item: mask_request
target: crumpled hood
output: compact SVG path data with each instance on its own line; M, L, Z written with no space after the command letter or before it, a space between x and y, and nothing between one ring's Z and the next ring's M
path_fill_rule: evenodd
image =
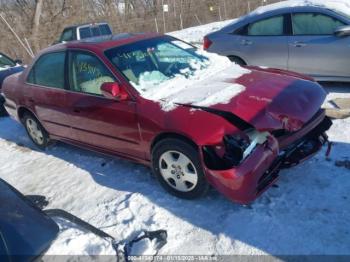
M212 105L208 108L221 111L229 112L261 131L269 131L282 129L293 132L298 130L312 118L319 110L325 99L326 94L322 87L310 78L290 72L281 70L256 68L250 67L251 72L238 78L226 79L226 82L240 85L246 87L243 91L232 97L230 102ZM190 103L186 105L192 106Z

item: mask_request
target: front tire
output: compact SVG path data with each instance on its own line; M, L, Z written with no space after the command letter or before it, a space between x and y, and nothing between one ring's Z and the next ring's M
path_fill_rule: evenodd
M45 150L49 143L49 135L40 123L32 114L26 113L23 118L23 123L30 138L35 145L42 150Z
M157 143L152 151L152 162L153 170L158 180L164 189L174 196L185 199L193 199L201 197L208 191L209 185L205 177L199 156L198 150L188 143L178 139L165 139Z

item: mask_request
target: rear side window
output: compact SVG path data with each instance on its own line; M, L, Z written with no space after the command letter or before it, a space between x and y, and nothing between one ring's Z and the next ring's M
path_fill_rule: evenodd
M293 35L332 35L337 28L345 25L344 23L335 18L325 15L317 13L302 13L298 14L292 14Z
M44 86L57 88L64 89L64 78L65 56L65 52L58 52L56 53L52 53L41 56L35 64L32 69L27 80L28 83Z
M284 16L275 16L277 17L273 17L262 20L259 21L249 25L248 28L248 35L253 36L277 36L284 35Z
M108 25L106 24L101 24L103 25L99 25L100 31L102 36L103 35L108 35L112 34L112 33Z
M92 37L92 35L91 31L89 27L83 27L85 28L80 28L79 31L80 35L80 39L82 39Z

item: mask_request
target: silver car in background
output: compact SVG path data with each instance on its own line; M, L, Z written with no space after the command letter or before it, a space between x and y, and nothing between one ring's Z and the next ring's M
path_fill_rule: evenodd
M290 70L309 75L320 81L350 81L350 15L344 12L319 6L310 5L289 7L280 3L261 8L237 20L220 30L207 35L204 39L204 50L227 56L233 61L242 65L248 65L263 66Z

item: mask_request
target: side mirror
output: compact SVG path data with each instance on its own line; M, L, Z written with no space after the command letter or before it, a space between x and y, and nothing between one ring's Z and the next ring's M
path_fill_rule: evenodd
M13 61L15 62L15 63L20 65L23 64L23 61L19 59L17 59Z
M115 82L106 82L101 85L101 91L104 97L112 99L115 99L119 101L124 101L128 99L128 95L127 93L119 83Z
M338 28L337 28L334 33L337 37L345 37L350 36L350 26L342 26Z

